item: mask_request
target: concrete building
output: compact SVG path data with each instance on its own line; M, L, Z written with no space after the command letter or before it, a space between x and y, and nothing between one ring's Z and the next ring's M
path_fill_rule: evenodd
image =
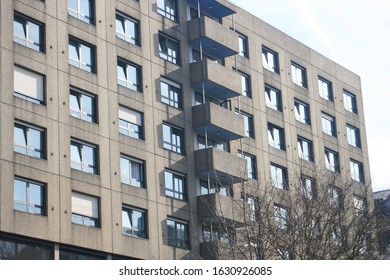
M1 65L0 92L0 258L57 259L119 258L140 259L193 259L202 257L202 228L211 216L203 204L207 197L208 204L229 209L230 200L241 197L234 184L244 180L277 175L282 189L291 171L303 160L310 166L321 166L355 181L358 186L370 181L370 174L360 77L245 11L224 0L93 0L43 1L37 0L1 0L0 5L0 59ZM216 191L211 188L217 179L225 186ZM231 220L240 219L230 210Z

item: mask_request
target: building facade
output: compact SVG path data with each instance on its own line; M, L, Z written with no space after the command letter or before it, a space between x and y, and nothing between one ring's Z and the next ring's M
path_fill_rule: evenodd
M0 4L0 57L1 61L0 128L0 258L53 259L197 259L205 255L204 246L213 208L226 207L230 220L240 220L229 207L229 202L242 196L234 185L244 180L255 180L261 176L275 179L277 188L283 188L292 172L303 160L312 167L321 166L344 178L353 179L359 187L370 181L370 175L360 78L356 75L245 11L224 0L72 0L66 1L2 0Z

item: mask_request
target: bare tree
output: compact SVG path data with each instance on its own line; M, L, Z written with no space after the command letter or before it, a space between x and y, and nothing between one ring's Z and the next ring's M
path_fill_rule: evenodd
M296 176L290 176L290 182L282 182L268 178L260 178L256 180L247 180L235 185L235 195L222 203L221 194L218 201L211 201L202 200L204 211L209 213L208 219L204 221L203 241L208 244L207 251L203 247L203 256L207 258L230 259L361 259L376 259L378 251L374 213L370 187L352 180L344 181L339 174L332 174L326 170L297 170ZM300 174L311 174L304 177Z

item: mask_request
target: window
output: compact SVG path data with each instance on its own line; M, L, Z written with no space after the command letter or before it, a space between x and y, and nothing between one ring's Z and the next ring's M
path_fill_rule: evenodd
M294 83L302 87L307 88L307 82L306 69L303 67L293 62L291 64L291 71L292 79L293 83Z
M280 90L279 90L268 85L265 85L265 96L266 104L268 107L278 111L282 112L282 98Z
M27 261L36 260L54 260L54 246L42 245L41 243L31 242L27 242L21 238L15 237L15 240L7 238L0 236L0 248L3 248L0 251L0 258L3 260L29 260Z
M71 201L72 205L72 223L92 227L100 227L99 222L99 198L97 197L72 191Z
M211 147L224 151L229 151L228 144L225 142L218 141L208 138L207 139L207 145L206 142L206 138L203 136L198 135L197 137L198 147L199 150Z
M34 50L42 52L44 51L44 39L43 24L30 19L24 16L15 13L14 20L14 42L22 45Z
M247 214L249 214L249 217L252 222L256 221L257 219L258 212L259 208L258 199L253 196L246 194L242 194L243 197L242 198L246 203L247 205L245 206L249 208L249 212L248 210L244 210L244 211L248 211Z
M294 103L295 113L295 117L297 121L310 125L310 112L309 105L299 100L295 99Z
M322 120L322 129L325 134L336 137L337 135L336 129L336 125L335 118L332 116L322 112L322 116L321 114Z
M360 197L355 195L354 198L354 204L355 214L358 216L363 214L365 210L366 205L365 200L364 198Z
M40 104L44 104L44 76L40 74L26 69L15 65L14 68L14 94L16 97L24 99L34 103Z
M44 129L28 125L29 124L15 122L14 127L14 151L18 153L24 154L32 157L44 159L45 157L45 133Z
M180 64L180 45L178 41L160 33L159 36L159 54L162 59L166 60L175 64Z
M146 228L147 230L146 215L146 211L142 209L139 209L131 207L124 206L123 208L122 206L122 230L123 234L128 235L134 236L142 238L146 238L147 237L147 233Z
M95 145L83 142L76 140L71 140L71 168L79 170L85 172L93 174L98 174L98 165L97 148Z
M347 138L348 144L352 145L352 146L360 148L361 147L360 136L360 130L357 128L351 125L347 124L346 128L347 132Z
M289 260L291 259L290 254L288 250L282 247L281 248L277 248L277 259L280 260Z
M364 171L363 164L360 162L350 159L350 166L351 178L356 181L359 182L364 183Z
M279 127L269 123L268 126L268 136L269 144L270 146L280 150L285 150L284 131L283 129Z
M77 89L71 88L70 91L70 115L76 118L84 120L88 122L97 123L97 113L96 96L89 93L83 92Z
M139 21L128 16L117 12L116 15L116 36L121 39L126 41L134 45L140 45L139 25Z
M305 176L302 176L301 179L301 190L303 197L308 199L312 199L316 198L317 195L315 186L315 182L313 178Z
M92 24L94 23L94 6L93 0L68 0L68 14L83 21L87 23Z
M321 77L318 77L318 80L319 94L321 97L329 101L333 101L333 96L332 83L329 81Z
M125 87L135 91L142 92L141 77L141 67L135 64L119 59L118 60L117 70L118 80L118 84Z
M89 252L80 251L77 249L73 251L73 249L64 248L60 247L59 254L59 259L62 260L102 260L106 259L106 257L102 255Z
M343 201L342 192L339 188L335 187L331 186L333 187L329 187L328 192L331 206L341 208L343 205Z
M327 169L334 172L339 172L339 167L340 169L339 162L339 158L338 153L329 149L325 149L325 164Z
M279 73L279 67L278 54L270 49L264 46L262 46L262 53L263 67L266 69L275 73Z
M182 109L183 105L182 104L182 98L181 85L165 78L161 77L160 79L161 97L161 102L162 102L166 104L175 108Z
M14 178L14 209L20 211L40 215L46 215L46 205L45 186L44 184L29 180L20 178Z
M242 94L242 95L250 98L252 97L251 90L251 81L250 76L239 71L238 72L241 76Z
M188 223L184 221L180 221L175 219L169 218L168 217L167 221L168 245L171 246L186 249L190 248L189 247L188 232Z
M286 168L279 166L275 164L271 163L270 170L271 168L271 182L273 186L274 187L280 189L288 190L287 170Z
M124 155L121 155L120 159L121 177L121 182L125 184L140 188L144 188L145 187L144 180L144 161L136 159L131 158Z
M256 158L256 157L247 153L242 153L244 152L240 151L238 152L238 156L244 158L246 161L246 166L248 178L255 179L257 178Z
M242 111L240 112L239 113L237 108L236 111L236 113L240 114L244 119L245 132L245 136L247 137L254 138L254 127L253 116L249 114Z
M185 200L186 198L186 189L185 176L168 170L165 170L164 174L165 180L165 192L166 196L181 200Z
M143 139L143 118L142 113L139 112L120 105L119 108L119 131L121 134L129 136L133 138L139 139Z
M283 206L275 204L274 207L274 213L275 223L276 227L280 229L285 230L287 229L287 209Z
M223 196L233 196L233 191L231 187L232 186L223 185L219 182L211 182L211 180L209 185L207 180L200 180L200 194L202 195L206 195L210 194L217 193Z
M248 37L242 34L238 33L239 47L239 55L246 58L249 58L248 38Z
M88 72L96 73L95 56L95 47L79 40L71 37L69 40L69 64L84 70Z
M184 131L181 129L164 123L162 126L163 130L163 147L168 150L181 154L184 154Z
M229 244L230 242L234 242L236 238L233 229L229 228L226 229L227 232L225 232L225 229L221 230L216 227L209 226L203 225L202 228L202 232L203 242L208 242L219 241L224 244Z
M176 0L157 0L157 12L163 16L173 21L177 21L178 15L177 17L177 13L178 7L177 9L177 4Z
M312 141L309 140L298 136L297 142L298 146L298 152L299 158L308 161L312 161L314 160L313 145Z
M350 112L357 114L357 103L356 96L353 94L345 90L343 91L344 107L345 109Z

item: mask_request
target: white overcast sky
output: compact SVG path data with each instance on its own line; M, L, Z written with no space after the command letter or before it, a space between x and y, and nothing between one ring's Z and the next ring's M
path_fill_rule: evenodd
M373 182L373 189L378 190L390 188L390 56L390 0L328 0L324 1L306 0L230 0L231 2L255 15L268 23L357 74L361 77L368 142L370 165Z

